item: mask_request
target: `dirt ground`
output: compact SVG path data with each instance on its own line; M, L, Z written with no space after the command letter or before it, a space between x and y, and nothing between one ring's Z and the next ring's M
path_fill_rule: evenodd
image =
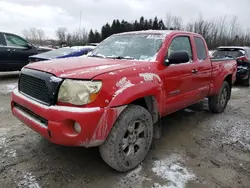
M186 109L173 114L163 119L164 126L162 138L154 142L150 151L145 161L137 169L125 174L115 172L102 161L97 148L88 149L80 148L64 147L52 144L25 126L14 117L12 115L10 109L10 92L17 84L18 73L0 73L0 188L7 188L17 187L22 188L75 188L79 187L86 188L182 188L196 188L200 187L209 188L219 187L246 188L250 188L250 88L237 86L233 87L232 97L226 110L223 114L216 115L209 112L205 101Z

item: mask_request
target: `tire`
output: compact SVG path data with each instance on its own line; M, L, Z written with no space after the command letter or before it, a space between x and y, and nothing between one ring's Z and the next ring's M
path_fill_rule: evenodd
M120 115L117 120L108 137L104 143L99 148L100 153L104 161L111 167L116 170L120 172L125 172L133 169L139 165L143 161L147 154L149 150L152 143L153 135L153 124L152 117L148 111L144 108L140 106L134 105L129 105Z
M220 113L224 112L224 111L226 107L230 97L231 89L228 83L229 82L224 81L220 90L219 94L214 96L209 97L209 108L211 112L216 113Z

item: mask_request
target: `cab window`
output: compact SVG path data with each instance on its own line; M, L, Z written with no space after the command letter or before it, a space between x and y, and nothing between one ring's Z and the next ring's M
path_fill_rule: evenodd
M193 59L192 50L190 41L189 37L185 36L182 36L174 38L170 45L170 46L168 50L168 57L172 52L179 51L184 51L188 52L190 59Z

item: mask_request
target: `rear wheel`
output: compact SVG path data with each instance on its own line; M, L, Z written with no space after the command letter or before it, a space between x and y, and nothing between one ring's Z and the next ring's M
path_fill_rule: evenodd
M134 105L129 105L121 114L117 120L108 137L104 144L99 147L100 153L104 161L110 166L114 169L121 172L125 172L134 168L140 164L143 161L147 154L151 145L153 137L153 125L152 118L149 112L144 108L140 106Z
M230 87L228 83L229 82L224 81L220 90L219 94L211 97L209 97L209 108L211 112L216 113L220 113L224 111L227 105L228 101L230 97Z

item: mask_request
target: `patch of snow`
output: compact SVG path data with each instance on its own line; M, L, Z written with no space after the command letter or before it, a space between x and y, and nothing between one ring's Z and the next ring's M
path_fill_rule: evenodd
M90 108L75 107L59 106L52 106L48 108L59 111L74 112L84 113L88 113L100 111L100 107Z
M118 81L116 85L119 89L117 90L113 96L114 99L117 95L121 94L125 89L126 89L135 85L133 84L128 80L127 79L125 76L124 78L123 78L119 81Z
M109 102L110 101L106 99L105 102L106 103L108 104Z
M147 39L162 39L162 41L165 37L165 35L149 35L148 34Z
M233 87L232 90L233 92L237 92L241 90L238 88Z
M0 112L2 112L6 110L2 107L0 107Z
M154 188L168 188L170 187L163 185L158 184L160 183L153 183L155 184L151 187Z
M16 158L16 150L12 149L6 149L3 153L5 156L9 157Z
M68 77L73 76L77 74L78 73L74 72L72 73L67 73L59 75L62 77Z
M144 78L145 81L153 81L155 77L159 82L161 82L161 78L156 74L152 73L140 73L139 76Z
M62 73L61 77L68 77L72 76L77 75L88 73L101 70L106 69L113 67L120 66L120 64L116 64L112 65L105 65L97 66L89 68L87 68L87 69L80 72L76 72L63 74Z
M28 188L40 188L40 186L37 181L34 175L31 174L33 173L29 173L29 172L24 175L22 180L18 183L18 187L21 188L27 187Z
M50 78L50 82L56 82L57 83L62 81L62 79L54 76L51 76Z
M11 93L17 86L17 83L12 83L8 84L0 85L0 93L5 94Z
M169 182L165 185L161 185L157 183L154 184L153 188L185 188L185 184L189 181L194 179L195 177L195 175L187 170L185 167L183 167L181 163L184 162L180 155L172 154L167 158L163 160L161 160L155 161L153 166L152 171L158 176L167 182Z
M43 71L46 72L51 72L51 69L47 68L44 68ZM46 61L48 63L52 61Z
M15 95L30 103L31 103L39 107L47 110L51 110L64 111L68 112L83 113L87 113L100 111L100 108L99 107L91 108L74 107L60 106L46 106L39 103L25 96L20 93L19 92L16 88L13 92Z
M105 69L116 66L120 66L120 64L116 64L114 65L104 65L95 67L94 69L98 69L96 70L101 69Z
M116 75L118 73L110 72L109 75Z
M184 109L184 111L190 113L194 113L195 111L189 108L185 108L187 109Z
M4 148L5 146L6 148L6 138L0 138L0 149Z
M136 68L133 68L134 71L136 71Z

